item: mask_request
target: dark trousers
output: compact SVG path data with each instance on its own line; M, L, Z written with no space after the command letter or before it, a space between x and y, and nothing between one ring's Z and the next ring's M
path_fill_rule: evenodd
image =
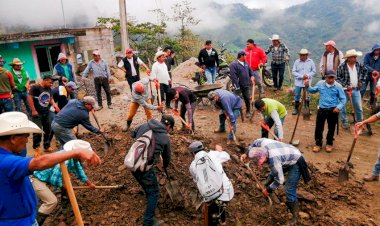
M15 110L17 111L21 111L21 102L22 100L25 106L25 109L30 116L31 114L31 110L29 106L27 98L28 94L27 91L22 91L24 92L18 91L14 91L16 92L13 92L14 97L13 98L15 106Z
M162 102L165 100L166 107L169 108L170 106L170 102L166 96L167 93L169 88L170 88L170 86L162 83L160 83L160 87L161 99Z
M272 77L273 75L274 88L281 88L283 84L284 76L285 67L285 63L279 64L271 63Z
M374 104L373 103L375 99L375 96L376 84L374 84L374 81L371 75L367 75L364 83L360 91L362 99L363 98L366 91L368 84L370 87L370 104Z
M272 118L271 117L268 117L265 119L265 123L268 125L269 129L270 127L271 129L274 124L274 122ZM269 132L263 128L262 129L262 138L268 138L269 136ZM282 123L283 126L284 122L285 116L284 118L280 118L280 119ZM275 135L278 136L278 132L276 127L275 130Z
M249 113L251 109L251 102L250 98L252 93L252 87L250 86L244 86L246 87L241 87L242 95L244 101L246 106L246 112Z
M206 204L208 209L208 225L211 226L215 226L220 225L220 224L225 222L226 220L226 212L225 208L227 204L227 202L222 201L218 200L214 200Z
M192 102L194 103L191 103L192 115L193 115L192 119L188 119L188 123L190 121L192 124L192 128L193 132L195 130L194 115L196 107L196 102ZM186 122L185 115L187 111L186 106L183 104L181 104L180 115Z
M111 95L110 88L108 80L108 78L102 77L98 77L94 78L95 89L97 97L97 99L99 107L102 107L102 101L101 88L102 86L106 94L107 102L108 106L110 106L112 104L111 99Z
M155 210L157 206L159 194L159 188L156 175L154 170L153 168L146 172L142 172L136 171L137 172L132 172L133 175L136 179L143 189L145 193L147 201L144 217L143 216L144 221L143 225L145 226L149 226L153 225L154 218L155 214Z
M173 81L172 79L172 75L171 71L167 72L169 73L170 80ZM169 85L170 88L172 88L172 81Z
M14 111L13 100L12 98L3 98L5 99L0 99L0 113Z
M317 146L322 146L323 142L323 134L325 121L327 120L328 128L328 130L326 138L326 144L329 145L333 145L335 128L336 128L336 124L338 123L339 113L334 113L333 110L335 108L326 109L320 108L317 113L316 123L315 132L315 141Z
M46 149L50 147L50 143L52 139L53 135L52 131L51 130L50 115L49 111L45 112L42 112L44 113L39 112L39 115L35 117L32 117L32 121L43 130L44 134L43 135L43 147ZM33 134L33 149L40 147L41 142L42 138L42 134L35 134L37 133Z
M140 80L140 77L138 76L130 76L126 78L127 81L130 87L130 88L132 94L132 85L135 81L136 82Z

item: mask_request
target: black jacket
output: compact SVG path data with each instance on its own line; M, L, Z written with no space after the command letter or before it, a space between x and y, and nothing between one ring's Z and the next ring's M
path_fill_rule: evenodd
M212 51L209 57L208 53L204 47L199 53L198 60L201 66L205 65L207 67L215 67L215 64L218 68L219 66L219 59L217 51L213 48L211 49Z
M148 122L141 125L134 130L131 135L133 139L137 139L143 135L143 134L149 130L152 130L155 141L155 145L154 164L156 164L159 158L160 154L162 155L164 168L165 168L170 164L171 154L171 148L170 141L166 128L160 121L153 119L152 119L148 121Z
M237 60L236 60L229 65L230 71L230 76L234 86L238 89L241 87L248 87L252 86L252 84L251 77L254 76L252 70L246 62L244 62L245 66L244 66Z
M125 57L121 60L123 60L125 71L126 69L126 76L125 74L126 79L129 79L127 78L132 77L132 71L131 66L127 58L128 57ZM137 74L138 80L140 80L139 65L137 59L139 59L135 56L133 56L133 63Z

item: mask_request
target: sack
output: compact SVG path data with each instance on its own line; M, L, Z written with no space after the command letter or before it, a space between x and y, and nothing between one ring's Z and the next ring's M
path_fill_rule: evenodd
M137 171L145 172L152 168L154 160L154 155L155 141L153 135L153 131L149 130L136 140L130 148L124 160L124 165L130 170L134 172Z
M204 199L204 201L208 202L218 198L222 195L223 191L223 170L219 173L215 165L207 154L199 159L196 163L195 170L197 187L201 195Z

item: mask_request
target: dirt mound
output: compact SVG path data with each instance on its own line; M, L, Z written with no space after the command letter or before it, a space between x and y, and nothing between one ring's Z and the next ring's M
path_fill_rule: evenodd
M85 134L83 139L90 141L98 153L102 156L103 164L97 168L86 169L87 176L98 185L110 185L123 184L127 185L127 189L111 190L77 190L76 194L83 218L87 225L141 225L145 204L145 195L131 173L122 167L125 155L133 141L127 133L122 133L116 128L112 132L116 145L116 154L108 157L103 156L103 144L101 138L91 134ZM362 181L356 180L353 175L348 182L340 184L337 181L337 171L339 164L331 163L326 166L327 170L321 170L310 163L313 180L306 185L301 181L298 191L299 197L300 225L375 225L372 219L374 213L369 211L366 202L372 199L373 194L368 191ZM206 146L212 147L214 141L201 135L192 135L177 133L171 136L172 150L172 164L176 167L170 166L168 171L178 181L183 199L177 202L171 201L164 187L166 180L163 171L158 166L157 173L160 185L160 195L157 213L158 218L164 220L167 225L201 225L202 219L201 208L196 211L197 197L197 190L188 170L192 157L188 154L187 147L191 140L202 140ZM233 145L226 148L231 155L232 160L226 163L224 167L227 174L233 182L236 197L227 205L228 217L228 225L286 225L290 216L285 205L285 195L283 189L279 189L275 192L280 202L270 208L267 201L258 190L250 178L249 173L238 161L239 152ZM53 225L75 224L72 212L63 214L59 211L53 217L49 217L48 224ZM268 168L260 173L260 177L263 182L267 174Z
M180 64L174 69L172 71L173 76L175 77L179 76L183 78L190 79L193 77L195 72L198 72L202 70L197 66L194 64L199 61L198 60L198 59L194 57L193 57L188 60Z

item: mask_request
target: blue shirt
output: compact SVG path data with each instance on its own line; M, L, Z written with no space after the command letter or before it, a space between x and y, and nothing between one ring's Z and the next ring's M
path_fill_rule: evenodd
M308 89L308 92L313 93L319 92L320 93L319 102L319 107L322 108L333 108L337 107L341 112L345 106L347 99L342 87L339 83L335 81L333 85L330 85L325 82L325 80L321 80L313 87L310 86Z
M219 101L217 102L220 102L222 110L226 112L228 115L232 123L234 123L237 119L234 118L233 110L238 109L240 109L242 106L242 101L240 97L226 90L220 89L215 90L215 91L219 97Z
M37 198L29 178L30 173L28 169L31 158L19 156L0 147L0 226L19 225L25 226L32 225L36 218Z
M302 61L299 59L297 59L294 63L292 71L292 73L295 79L295 86L302 87L304 87L304 82L303 77L305 74L308 75L309 83L310 84L312 83L312 79L316 72L316 67L312 59L308 58L306 61Z
M100 63L97 63L93 60L90 61L85 69L82 74L82 76L87 76L90 71L92 71L94 76L94 78L100 77L102 78L106 78L109 80L111 79L111 75L109 67L107 63L102 59L98 62Z

